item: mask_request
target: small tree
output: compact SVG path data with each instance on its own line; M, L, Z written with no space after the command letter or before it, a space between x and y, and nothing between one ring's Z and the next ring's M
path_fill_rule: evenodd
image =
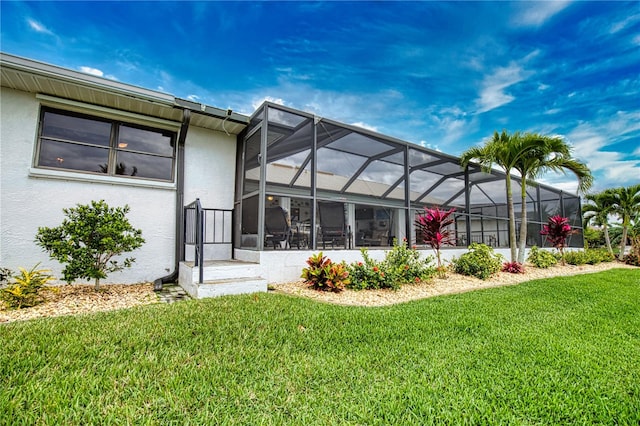
M543 225L543 229L540 233L546 236L546 240L559 251L563 265L565 264L564 257L564 248L566 244L566 240L569 235L576 233L569 224L569 219L559 215L549 217L547 225Z
M105 200L97 201L92 201L90 205L78 205L74 208L62 209L66 216L60 226L52 228L40 227L36 236L36 243L44 249L51 257L66 265L63 271L63 279L69 283L74 282L77 278L95 279L95 289L99 290L100 279L106 278L108 273L118 271L131 266L135 259L130 257L124 259L120 262L112 258L141 247L145 240L141 236L141 230L133 228L126 217L130 206L112 208L107 205Z
M455 207L447 211L436 208L425 208L424 213L418 216L415 222L418 232L418 239L427 244L435 251L437 259L437 264L438 270L442 270L440 250L443 245L455 245L455 237L448 227L454 223L454 219L450 217L455 211Z

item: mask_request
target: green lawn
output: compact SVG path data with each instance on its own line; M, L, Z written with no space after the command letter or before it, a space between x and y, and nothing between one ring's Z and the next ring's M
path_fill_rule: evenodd
M640 424L640 270L619 270L595 274L536 281L518 285L418 301L391 307L363 308L335 306L273 293L148 306L104 314L46 319L0 325L0 424L259 424L327 425L334 424Z

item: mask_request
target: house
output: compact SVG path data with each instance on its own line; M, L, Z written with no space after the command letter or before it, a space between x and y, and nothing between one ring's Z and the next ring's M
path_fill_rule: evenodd
M249 289L266 289L266 283L297 279L304 262L313 251L324 250L335 260L359 260L359 247L371 247L372 256L380 258L395 239L415 242L414 217L426 206L456 207L455 231L458 248L464 248L471 242L483 242L505 252L508 245L506 195L502 172L486 173L474 164L463 170L458 158L370 131L267 102L250 116L178 98L167 94L3 53L0 57L1 91L0 266L14 268L40 263L58 273L62 269L33 242L39 226L57 226L63 218L63 208L102 199L112 206L129 204L131 224L142 229L146 244L135 252L135 267L110 275L104 282L132 283L153 281L159 284L180 278L180 283L194 296L219 294L199 291L199 281L217 279L223 282L246 280ZM538 231L550 215L567 215L575 227L582 229L579 197L532 182L527 193L528 245L545 245ZM582 247L582 233L572 236L570 246ZM218 265L208 271L203 266L215 260ZM461 253L452 247L447 257ZM516 204L516 215L524 208Z

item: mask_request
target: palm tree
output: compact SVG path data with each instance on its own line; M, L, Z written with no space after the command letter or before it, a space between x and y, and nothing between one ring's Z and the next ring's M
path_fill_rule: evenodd
M471 161L476 161L482 168L485 172L490 172L493 165L495 164L502 168L506 174L506 180L507 202L509 221L509 242L512 262L516 262L516 233L514 207L513 203L511 181L511 172L517 163L519 157L523 154L518 151L512 142L512 139L519 138L519 133L509 136L504 129L501 134L494 132L493 138L480 147L473 147L464 152L461 156L461 166L466 168Z
M516 132L509 136L504 130L501 134L494 132L493 138L486 142L484 146L471 148L463 153L461 157L461 164L464 168L473 160L477 161L485 171L489 171L495 163L506 172L507 203L509 219L509 234L511 257L511 261L523 263L525 251L527 231L526 192L527 180L536 178L544 172L569 170L579 178L579 189L583 191L591 186L593 178L588 168L582 163L572 158L570 146L561 138L544 136L533 133L524 133ZM511 170L518 170L522 176L521 182L522 214L520 232L520 253L516 256L517 247L515 217L511 182Z
M636 216L640 214L640 184L636 184L631 186L612 189L611 193L613 197L613 210L622 220L622 237L620 247L619 260L623 260L627 237L628 232L631 220L636 218Z
M517 261L523 264L525 254L527 231L526 187L528 178L532 180L549 171L565 173L567 171L574 173L578 179L578 190L583 193L591 187L593 180L591 172L585 164L573 158L571 154L571 148L561 137L553 137L532 133L519 134L515 133L512 137L511 142L515 150L520 153L515 159L514 169L521 173L521 209L522 209L518 257Z
M608 217L613 211L613 197L610 190L608 190L595 194L588 194L584 197L592 203L583 205L582 210L585 226L588 226L591 221L596 225L602 226L607 249L609 253L613 253L609 231L608 221Z

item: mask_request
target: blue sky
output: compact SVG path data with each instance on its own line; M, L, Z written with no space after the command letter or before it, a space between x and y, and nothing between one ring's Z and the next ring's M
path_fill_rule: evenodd
M70 68L248 114L266 99L456 155L483 141L497 131L529 131L565 137L574 147L574 155L589 165L596 178L594 190L640 182L640 2L276 2L1 2L1 51ZM569 190L575 190L575 180L570 176L552 174L539 180Z

